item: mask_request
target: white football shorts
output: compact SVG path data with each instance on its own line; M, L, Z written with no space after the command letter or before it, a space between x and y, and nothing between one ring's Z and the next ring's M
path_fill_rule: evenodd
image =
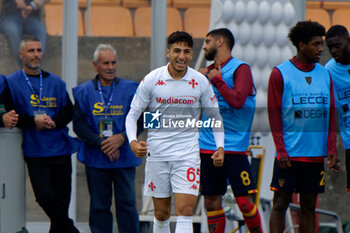
M145 176L144 195L153 197L158 198L164 198L171 197L172 193L192 194L193 195L198 196L199 187L200 183L200 160L198 155L198 160L193 161L189 160L179 161L171 161L167 162L161 161L147 161L145 167Z

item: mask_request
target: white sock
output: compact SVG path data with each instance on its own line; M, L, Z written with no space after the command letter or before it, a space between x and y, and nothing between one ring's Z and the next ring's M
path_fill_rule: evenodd
M153 233L170 233L170 229L169 225L170 221L170 218L164 221L161 221L157 220L154 216L153 223L154 221L153 228Z
M191 216L178 216L177 219L176 224L175 233L193 233L193 217Z

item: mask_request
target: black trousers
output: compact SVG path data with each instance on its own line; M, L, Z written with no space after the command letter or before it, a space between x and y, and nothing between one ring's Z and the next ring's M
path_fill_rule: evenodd
M48 216L51 222L50 230L49 233L75 233L79 232L74 226L73 221L68 216L68 210L70 201L71 189L71 178L72 168L70 155L63 155L65 156L43 157L36 157L34 158L25 156L25 160L27 165L29 176L35 196L37 202Z

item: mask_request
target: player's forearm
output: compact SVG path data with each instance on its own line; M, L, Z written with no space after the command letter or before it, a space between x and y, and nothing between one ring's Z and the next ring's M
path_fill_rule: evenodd
M224 149L224 140L225 136L223 131L219 131L217 132L213 131L214 138L216 143L216 147L219 148L220 148L220 147Z
M335 110L336 112L335 101L333 85L333 83L331 80L330 93L330 104L329 123L329 128L327 144L328 146L328 154L331 155L337 155L336 140L336 115Z
M212 111L206 112L208 115L209 116L217 121L221 122L220 126L218 127L213 127L213 133L217 148L221 147L224 148L224 141L225 137L223 120L217 108L215 112L214 109Z
M278 69L274 69L270 76L268 90L268 97L267 101L268 109L268 115L270 126L271 131L275 145L278 159L289 156L287 152L286 152L283 133L282 121L281 112L283 89L284 89L282 77Z
M127 116L125 124L127 137L130 143L133 141L137 141L137 121L141 113L141 112L133 108L131 108Z

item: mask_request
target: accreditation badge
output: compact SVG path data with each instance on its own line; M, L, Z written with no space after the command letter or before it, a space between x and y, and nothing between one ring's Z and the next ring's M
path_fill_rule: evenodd
M99 121L99 134L101 138L107 138L113 135L113 120L109 118L104 118Z
M37 111L33 111L34 116L46 115L46 111L40 110L35 110Z

